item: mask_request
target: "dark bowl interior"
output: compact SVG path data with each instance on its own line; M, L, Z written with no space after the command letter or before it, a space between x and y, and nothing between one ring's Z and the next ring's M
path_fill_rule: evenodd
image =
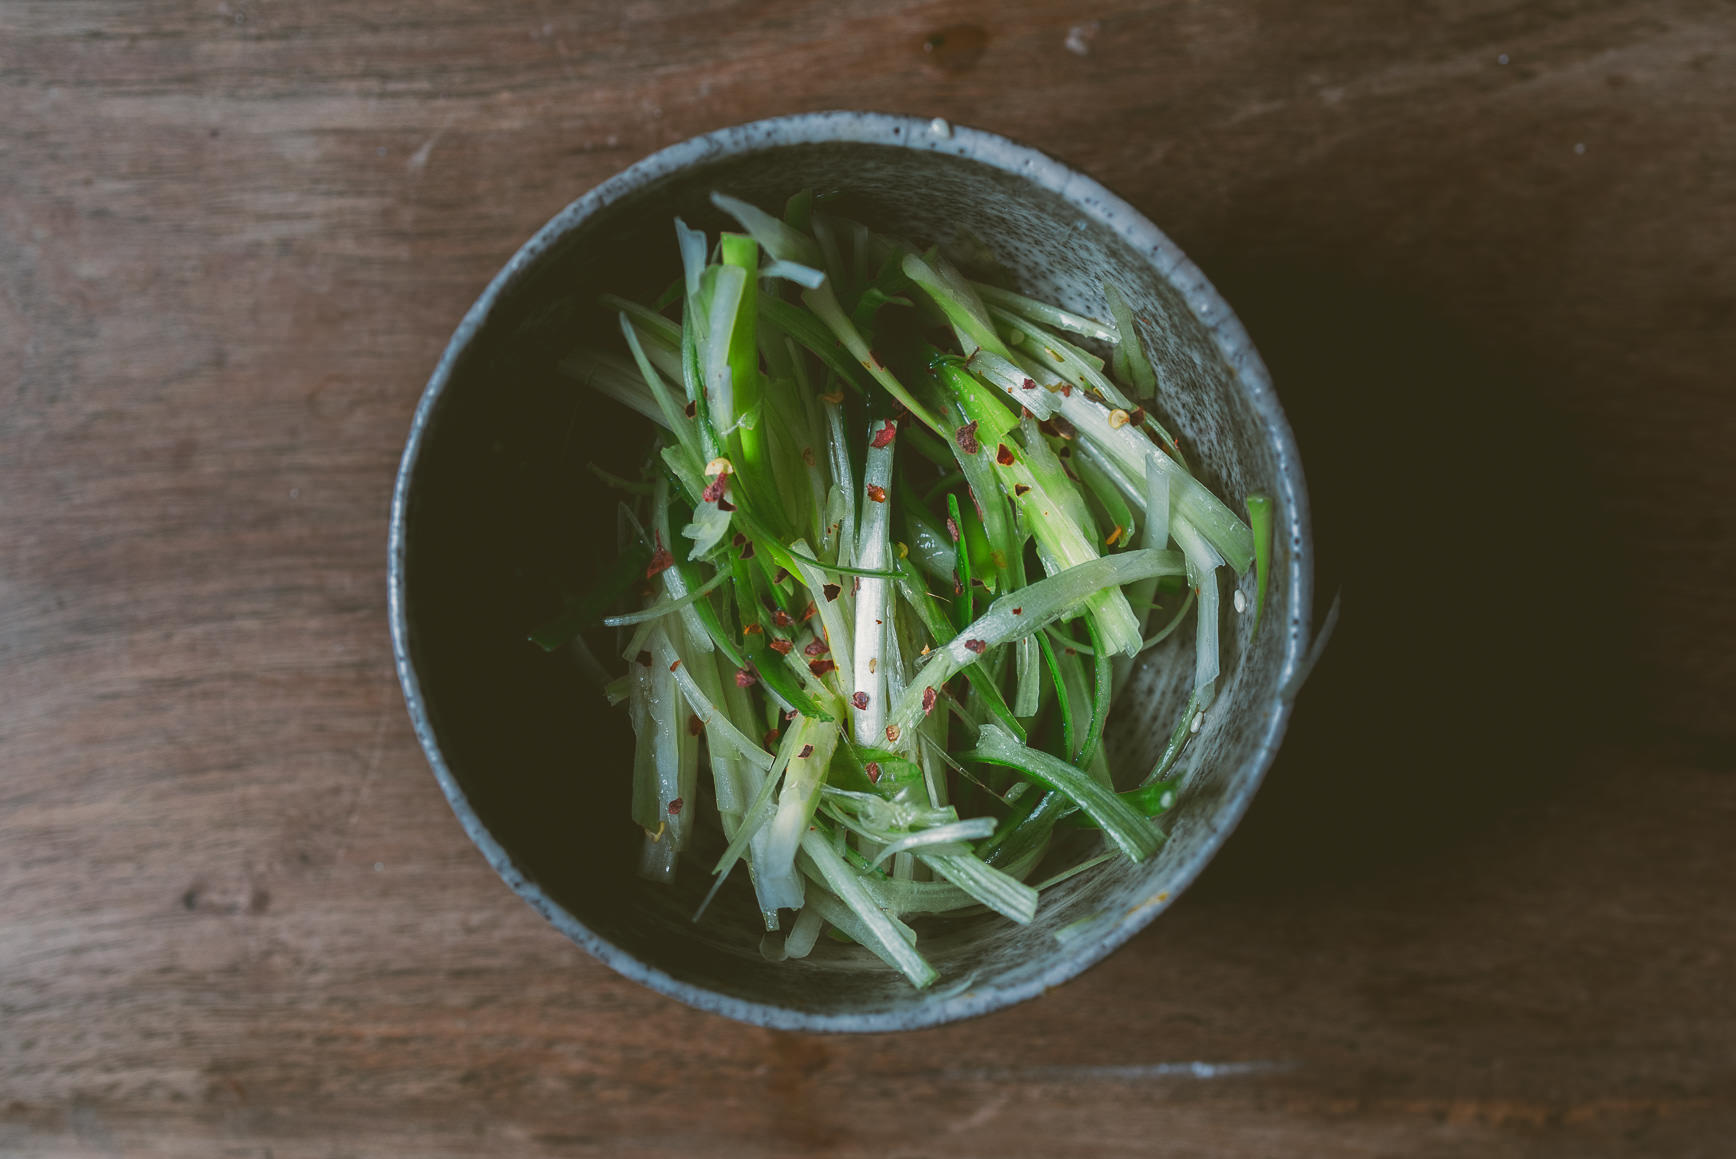
M990 135L897 118L834 114L745 126L667 150L574 203L519 254L465 320L429 386L405 460L393 522L393 614L401 671L422 742L461 820L505 878L567 934L619 970L692 1004L763 1024L814 1029L885 1030L941 1022L1008 1004L1072 976L1139 929L1192 879L1242 813L1280 738L1289 703L1282 691L1305 646L1308 578L1306 502L1289 432L1246 337L1204 280L1151 225L1103 189L1045 157ZM930 921L918 927L942 981L921 994L862 950L823 939L807 961L765 962L751 892L739 873L699 925L689 919L709 880L701 864L684 864L675 887L647 884L635 875L640 834L628 816L632 737L625 717L583 684L569 655L541 653L525 636L613 556L615 501L587 470L588 462L629 474L650 446L649 424L563 378L555 363L579 341L607 341L611 320L592 305L598 291L653 296L677 270L672 217L712 231L725 224L706 199L717 188L774 209L799 188L835 193L847 213L922 244L938 242L965 267L1102 317L1101 283L1112 278L1132 299L1164 376L1161 409L1211 488L1232 500L1257 490L1277 497L1280 512L1264 627L1256 640L1224 599L1225 673L1217 705L1183 765L1188 771L1165 849L1147 864L1111 863L1046 892L1038 920L1024 928L990 915ZM1111 760L1130 780L1145 772L1184 699L1193 647L1186 632L1145 656L1111 716Z

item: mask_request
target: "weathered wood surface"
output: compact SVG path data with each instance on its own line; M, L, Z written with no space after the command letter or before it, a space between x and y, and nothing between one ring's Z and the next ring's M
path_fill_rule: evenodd
M0 1153L32 1156L1135 1155L1724 1155L1736 1136L1736 783L1732 779L1732 368L1736 360L1736 14L1726 3L1637 2L989 4L581 3L4 0L0 9ZM649 150L723 123L829 106L935 114L1015 135L1091 170L1147 211L1219 282L1269 358L1297 427L1314 491L1326 587L1344 590L1344 624L1253 814L1194 892L1110 962L1037 1002L973 1023L904 1037L821 1039L752 1030L692 1012L620 980L562 940L507 891L464 839L415 748L388 661L384 526L393 469L419 388L462 310L511 250L573 196Z

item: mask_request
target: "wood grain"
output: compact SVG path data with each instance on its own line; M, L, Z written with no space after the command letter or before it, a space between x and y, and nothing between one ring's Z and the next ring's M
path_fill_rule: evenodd
M1242 3L582 3L5 0L0 17L0 961L0 1151L24 1156L1247 1155L1717 1155L1736 1133L1733 723L1731 367L1736 357L1736 19L1728 5L1685 1ZM463 309L516 246L569 199L641 155L699 131L765 115L839 106L939 115L1014 135L1092 171L1151 214L1227 292L1272 365L1311 472L1326 589L1342 589L1345 620L1253 813L1195 891L1112 960L1035 1003L970 1024L898 1037L823 1039L752 1030L689 1011L615 977L542 925L468 846L415 749L392 673L385 625L384 528L394 467L420 387Z

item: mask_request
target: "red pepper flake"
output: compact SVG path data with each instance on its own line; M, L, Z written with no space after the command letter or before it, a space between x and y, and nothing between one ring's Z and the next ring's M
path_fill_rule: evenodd
M877 784L882 772L879 762L870 761L865 764L864 770L870 784Z
M681 660L678 658L669 665L669 671L672 672L676 671L681 665Z
M877 503L882 503L886 502L887 497L885 489L879 485L869 484L866 488L867 495L870 500Z
M958 428L955 432L956 441L961 449L967 454L976 455L980 449L980 445L976 434L979 424L978 420L974 420Z
M1140 406L1136 406L1129 414L1129 420L1133 425L1138 426L1143 425L1146 418L1146 412L1144 407Z
M826 600L829 602L835 601L841 593L841 586L837 584L828 583L823 585L822 592Z
M892 420L888 420L882 428L874 433L871 440L871 446L877 449L883 448L892 442L897 432L896 423Z
M1022 607L1014 607L1012 610L1012 614L1017 615L1022 615Z
M763 626L756 622L750 623L743 628L743 635L759 634L764 632Z
M1038 387L1033 379L1027 377L1022 381L1021 386L1023 390L1034 390Z
M783 714L783 718L786 722L795 720L798 715L797 711L793 709L787 711Z
M931 686L925 688L922 698L922 706L925 714L931 713L938 699L938 694L936 689Z
M1029 419L1034 417L1034 413L1027 407L1021 405L1020 409L1021 415L1021 419Z
M732 512L737 508L726 499L720 498L717 502L718 509L725 512Z
M1071 395L1073 388L1071 384L1064 382L1060 386L1060 390L1064 398L1069 397Z
M690 736L697 736L703 731L704 725L701 719L696 715L690 715L687 725L687 731Z
M817 678L837 669L837 663L829 658L823 658L810 661L809 666L810 672Z
M893 724L886 725L885 734L890 743L896 743L900 735L899 725Z
M1030 486L1022 483L1016 483L1014 488L1015 496L1021 497L1031 490Z
M766 730L762 737L762 744L765 748L774 749L778 746L779 734L776 728Z
M817 605L811 601L804 610L800 618L801 622L805 622L813 617L817 611Z
M743 533L737 532L732 537L732 546L739 547L743 546L747 541L747 537Z
M949 514L946 520L946 529L950 537L955 543L959 541L961 537L961 531L956 521Z
M865 710L871 701L868 693L864 691L856 691L852 697L852 704L859 710Z
M768 646L773 650L781 655L787 655L793 648L793 644L790 640L780 637L768 638Z
M829 647L825 641L819 638L816 638L803 648L804 654L811 657L815 657L824 655L829 651Z
M801 749L797 755L797 759L805 759L811 756L815 750L813 744L807 744Z
M962 594L963 590L963 585L959 577L959 573L955 570L953 574L953 590L955 596Z
M997 464L1004 466L1009 466L1013 464L1014 460L1014 454L1006 444L1002 443L998 445L997 454Z
M780 566L775 571L772 577L773 586L782 584L789 577L789 573L787 569Z
M772 617L774 624L779 627L787 627L794 623L793 617L788 612L781 609L774 610Z
M722 500L727 489L728 481L728 475L718 474L702 491L701 500L708 502L718 502Z
M745 688L751 687L759 681L757 677L749 668L739 668L735 674L735 682L738 687Z
M751 541L749 541L742 546L739 557L743 560L752 559L755 553L755 544Z
M673 565L675 561L668 549L659 546L653 555L646 569L645 576L649 579L659 574Z
M639 664L646 667L650 667L652 663L652 654L647 650L643 650L638 653L636 659Z
M982 640L978 639L967 639L964 643L965 648L975 654L980 655L986 651L987 644Z
M1105 542L1106 546L1114 546L1120 539L1124 531L1123 527L1116 525L1106 538Z
M678 797L668 802L666 807L667 813L671 816L675 816L680 814L684 806L684 798Z

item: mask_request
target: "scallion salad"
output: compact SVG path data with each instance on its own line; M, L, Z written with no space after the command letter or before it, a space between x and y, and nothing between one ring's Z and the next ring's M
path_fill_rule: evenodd
M1146 859L1159 847L1175 761L1208 710L1219 675L1220 572L1256 572L1255 617L1262 606L1270 503L1249 496L1247 523L1197 480L1154 412L1159 381L1122 294L1106 285L1107 322L968 279L941 255L877 233L798 194L779 217L720 193L712 201L741 227L714 240L675 220L683 275L651 305L604 296L621 329L618 349L577 351L562 367L657 428L657 444L639 479L604 478L621 493L625 547L610 576L532 638L550 650L571 643L597 671L581 629L615 628L627 670L604 687L636 732L631 819L643 830L642 875L671 881L701 825L721 829L722 856L681 870L712 873L710 899L734 872L752 882L769 958L805 957L822 933L860 943L921 988L937 978L907 918L980 907L1029 923L1046 886L1109 858ZM1159 760L1135 788L1117 791L1103 747L1104 725L1129 660L1181 629L1191 613L1195 641L1193 691ZM1032 883L1058 832L1097 829L1107 849ZM638 609L600 617L638 594Z

